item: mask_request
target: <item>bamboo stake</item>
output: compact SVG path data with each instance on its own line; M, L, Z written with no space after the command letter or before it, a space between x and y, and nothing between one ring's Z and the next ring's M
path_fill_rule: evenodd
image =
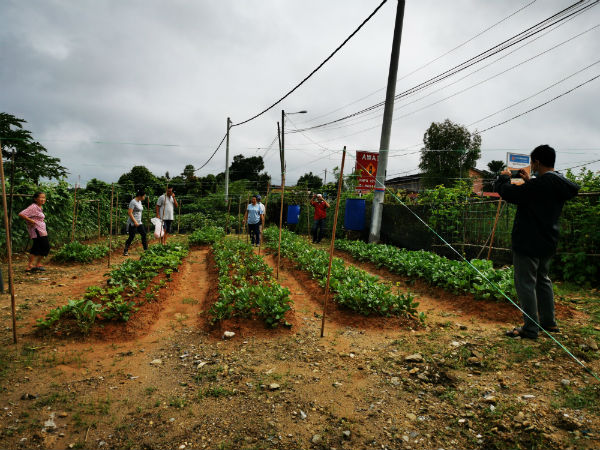
M248 231L246 234L246 238L248 244L249 242L249 225L248 227L246 222L244 225L245 229L245 232ZM248 206L250 202L250 199L248 196Z
M113 214L114 186L114 182L112 185L111 194L110 213L110 217L109 240L108 238L109 243L108 264L108 268L110 268L111 264L112 241L113 223Z
M241 227L241 195L239 196L238 211L238 227L237 229L238 239L240 238L239 233L240 235Z
M166 246L166 237L164 227L164 217L166 209L166 204L168 200L167 194L168 190L168 181L167 183L164 198L163 206L161 216L161 232L163 233L163 237L161 239L162 244Z
M491 256L491 254L494 238L497 225L499 219L499 215L501 207L502 200L500 199L499 198L498 203L497 210L494 223L490 240L489 248L487 258L489 260Z
M182 204L181 200L178 204L178 217L177 234L181 233L180 232L180 224L181 208L181 204Z
M330 245L330 252L326 288L322 317L321 332L321 339L324 335L324 331L326 311L330 290L330 280L332 263L334 250L334 246L336 231L338 216L341 193L341 189L343 181L343 174L346 152L346 147L344 146L340 173L339 177L335 213L334 218L333 228Z
M77 196L78 184L76 184L75 188L74 197L73 216L72 223L72 227L71 242L73 242L74 241L75 229L76 213L77 203Z
M310 218L309 201L307 197L306 201L306 205L307 223L307 239L310 244L311 241L311 235L310 222Z
M16 311L13 274L12 250L10 230L10 219L8 215L5 181L4 172L3 161L1 149L1 142L0 144L0 172L2 187L2 199L4 216L4 220L6 236L6 245L8 261L8 268L9 286L11 298L12 327L13 329L13 343L17 344L16 323Z
M97 204L97 212L98 230L98 239L102 238L101 237L101 233L100 214L100 201L98 201Z
M10 181L9 179L10 185L10 194L8 210L9 219L9 227L10 225L9 231L11 235L12 240L12 219L13 203L14 187L15 157L15 150L13 146L11 157L11 166Z
M268 184L265 202L264 209L264 214L265 224L266 222L266 212L268 201L270 189L270 182L269 180ZM260 224L262 225L260 229L260 239L258 253L261 254L261 250L263 239L263 231L264 225Z
M229 222L230 216L231 200L232 200L229 196L227 199L228 206L226 218L226 225L225 230L226 234L229 234L230 230L229 229Z
M116 198L115 208L116 210L115 229L115 234L118 235L120 234L120 229L119 224L120 216L119 197L119 191L117 191Z

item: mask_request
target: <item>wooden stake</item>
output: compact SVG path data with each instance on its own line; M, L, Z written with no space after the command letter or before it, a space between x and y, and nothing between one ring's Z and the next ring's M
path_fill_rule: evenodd
M330 290L330 280L332 263L334 250L334 246L337 224L342 185L343 181L343 174L346 152L346 147L344 146L340 173L339 177L335 213L334 218L333 228L330 245L330 253L328 270L326 288L325 296L322 315L321 338L324 336L324 331L326 311Z
M241 227L241 195L239 196L238 211L238 230L237 228L238 239L240 238L239 233L240 235Z
M494 238L495 233L499 217L502 201L502 199L499 199L498 202L497 210L494 223L490 240L489 248L487 258L487 260L489 260L491 256L491 254Z
M4 217L4 221L6 236L6 246L8 262L8 272L9 286L11 298L12 325L13 331L13 341L15 345L17 343L16 324L16 309L14 287L13 267L12 258L12 250L10 230L10 219L8 215L6 192L3 162L1 148L1 142L0 144L0 174L2 186L2 198Z
M101 237L101 233L100 214L100 202L98 199L97 204L97 212L98 230L98 239L102 238Z
M248 227L246 222L244 225L246 236L247 243L249 243L249 225ZM248 196L248 204L250 203L250 199Z
M116 198L115 208L116 212L115 227L115 234L118 235L120 234L120 228L119 224L120 216L119 197L119 191L117 191Z
M270 189L270 182L269 180L268 184L265 202L264 208L264 212L265 224L266 222L266 217L267 207ZM264 226L261 226L260 231L260 239L258 253L261 254L261 248L263 240L263 230Z
M76 213L77 203L77 195L78 185L77 183L75 187L74 198L73 214L72 223L72 227L71 242L73 242L74 241L75 229Z
M231 201L232 199L228 197L227 200L228 207L227 211L226 220L226 225L225 230L226 234L229 234L229 223L230 215Z
M12 213L13 207L14 185L15 159L15 150L13 146L11 157L11 164L10 181L9 179L10 185L10 195L8 208L9 224L9 231L11 235L12 240Z
M113 207L114 201L113 203L114 197L114 183L112 184L111 195L110 211L110 215L109 242L108 264L108 268L110 268L111 264L112 241L113 225Z
M181 233L180 232L180 223L181 207L182 203L181 200L178 204L178 217L177 234Z
M312 241L311 237L310 218L310 210L309 208L310 202L307 198L306 203L307 225L307 239L309 243Z

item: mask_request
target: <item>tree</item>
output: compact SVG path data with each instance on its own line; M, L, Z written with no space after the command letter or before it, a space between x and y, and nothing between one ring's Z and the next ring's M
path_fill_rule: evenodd
M27 123L26 121L6 113L0 113L0 134L2 146L2 156L10 161L14 150L14 171L16 180L22 180L32 182L38 185L41 178L56 179L60 179L68 174L67 169L60 165L60 159L46 155L47 149L38 142L34 141L31 132L23 128L23 124ZM12 171L12 162L7 162L5 170L8 174Z
M162 192L164 188L157 177L153 174L144 166L134 166L131 171L121 176L118 181L119 185L126 191L132 194L141 189L147 192L145 193L155 193Z
M258 181L260 172L264 169L264 162L262 157L256 156L247 158L240 154L240 155L235 155L229 169L230 175L230 181L235 181L243 179L254 181Z
M323 180L319 176L315 175L311 172L310 172L301 176L298 180L296 185L299 186L305 187L309 190L317 190L323 186Z
M88 192L91 192L99 194L108 192L111 189L111 185L103 181L99 180L95 178L93 178L87 182L85 190Z
M464 127L447 119L440 123L433 122L424 135L423 141L424 147L421 151L421 159L419 167L423 172L423 187L434 187L438 185L452 186L455 180L467 177L469 167L474 169L476 161L480 158L481 137L476 133L471 133Z
M502 171L505 167L505 163L503 161L499 160L491 160L487 165L487 166L489 170L494 176L499 176Z

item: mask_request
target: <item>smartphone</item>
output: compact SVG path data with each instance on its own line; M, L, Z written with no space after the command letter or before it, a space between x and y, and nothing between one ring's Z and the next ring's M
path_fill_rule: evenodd
M521 178L520 174L520 170L511 170L511 178Z

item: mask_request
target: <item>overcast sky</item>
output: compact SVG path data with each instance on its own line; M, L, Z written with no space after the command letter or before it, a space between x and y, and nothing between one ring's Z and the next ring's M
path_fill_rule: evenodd
M0 110L24 119L36 138L69 169L71 183L81 177L82 184L94 177L111 182L135 165L145 165L156 174L178 175L187 163L199 167L209 158L226 131L226 117L239 123L270 105L309 73L371 13L381 0L136 0L106 0L36 1L4 0L0 2ZM600 24L600 6L596 6L507 56L508 50L438 84L396 103L387 176L418 171L419 154L403 155L417 149L429 124L448 118L465 126L526 98L576 72L580 72L544 92L468 128L481 130L532 108L600 74L600 63L583 70L600 59L600 26L532 60L476 86L470 87ZM397 1L389 0L365 27L308 82L278 106L252 122L232 129L230 155L265 156L266 169L276 184L280 181L278 153L273 142L282 108L289 112L308 110L307 114L289 115L285 131L334 119L384 100ZM570 5L569 1L554 0L476 1L410 0L406 3L397 94L495 45ZM529 153L534 146L547 142L558 150L558 169L600 159L600 78L539 109L482 134L482 169L490 159L506 159L506 150ZM340 150L345 144L349 150L378 150L382 110L373 115L362 116L332 128L286 135L287 180L292 183L309 170L320 175L340 164ZM225 146L199 174L218 173L225 169ZM417 71L421 67L523 7L520 12L465 45ZM120 144L177 144L172 146ZM443 99L469 87L464 93ZM598 171L599 162L588 166Z

